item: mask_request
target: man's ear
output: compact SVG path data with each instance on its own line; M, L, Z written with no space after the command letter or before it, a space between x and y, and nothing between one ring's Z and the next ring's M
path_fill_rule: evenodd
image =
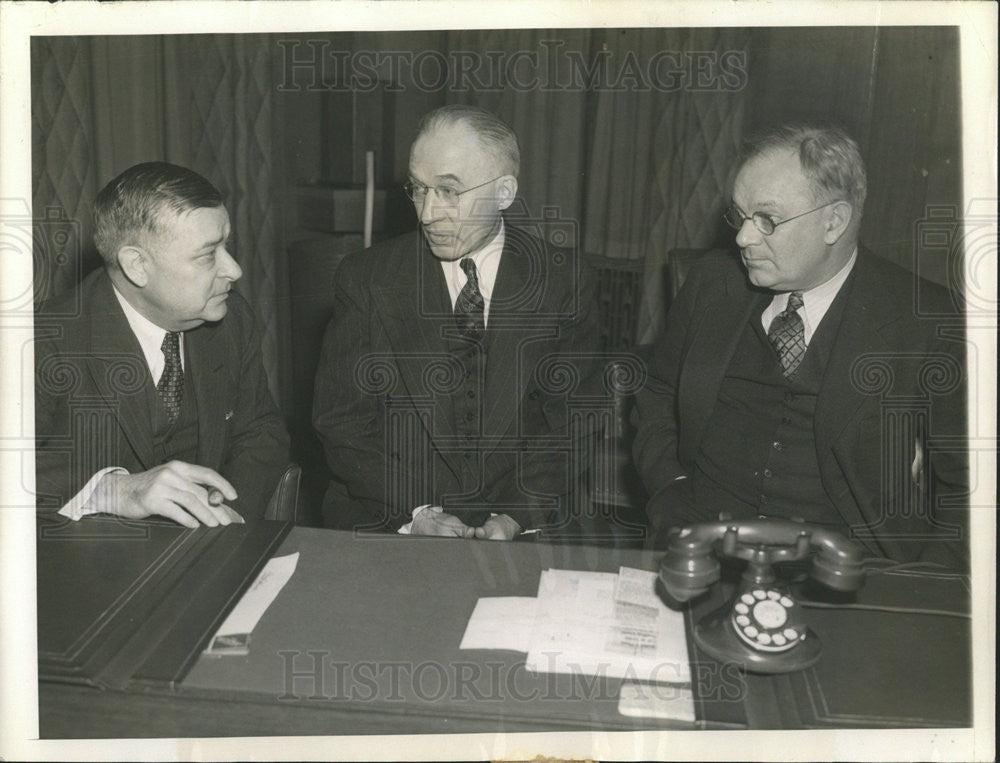
M145 287L149 279L150 255L139 246L127 245L120 248L117 254L118 264L127 279L136 286L140 288Z
M497 186L496 197L498 206L498 210L505 210L512 204L517 194L518 182L514 176L508 175L500 178L497 182Z
M848 201L838 201L831 204L828 208L825 221L824 242L828 245L833 245L842 237L848 228L853 218L853 207Z

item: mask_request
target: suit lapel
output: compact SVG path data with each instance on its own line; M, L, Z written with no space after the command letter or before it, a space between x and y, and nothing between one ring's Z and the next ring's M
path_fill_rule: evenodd
M110 278L102 271L95 284L91 302L89 335L90 346L85 362L95 388L116 416L119 427L141 466L146 470L156 465L152 441L152 428L147 396L152 380L141 348L114 293Z
M759 312L769 300L768 294L749 289L742 268L727 270L727 284L722 298L694 317L698 324L690 335L689 354L683 365L679 386L679 397L686 402L678 407L682 418L681 431L696 432L695 438L684 438L685 452L681 458L686 461L693 460L701 441L702 435L711 415L723 380L740 337L754 314Z
M411 396L422 397L428 394L424 374L428 363L448 353L441 333L451 327L451 307L447 295L447 288L440 264L423 242L422 236L416 235L402 240L382 266L392 276L377 280L372 289L372 298L376 314L385 316L384 326L388 341L397 357L401 380Z
M226 409L227 395L227 376L225 372L226 347L223 338L223 328L221 324L205 324L184 333L185 363L185 373L194 390L198 409L198 436L197 463L215 468L220 466L225 443L227 415L231 412Z
M498 270L491 301L486 343L488 354L483 399L484 405L483 432L494 442L508 431L521 408L521 397L528 379L518 377L531 371L534 364L528 360L534 356L532 340L556 337L557 326L548 327L546 322L529 324L526 319L536 313L541 304L537 298L525 301L524 296L530 294L531 264L529 258L516 244L517 232L508 224L504 248ZM516 315L519 319L509 320Z
M848 289L840 327L836 334L817 400L815 419L815 433L818 452L822 454L828 451L855 417L863 404L872 398L860 391L852 379L855 365L861 356L867 353L884 352L888 347L881 330L886 325L899 317L893 305L886 297L891 291L883 288L877 273L868 267L867 254L860 251L855 268L844 288Z
M450 355L444 337L445 332L454 330L455 326L443 271L439 262L427 247L420 233L401 238L382 266L391 277L378 278L371 291L375 315L384 316L384 328L404 390L419 407L424 400L436 406L434 415L421 421L432 441L440 442L456 435L450 397L445 394L435 394L430 387L438 376L428 372L431 364L448 362ZM458 474L461 469L456 453L445 451L440 454ZM443 377L449 378L452 368Z

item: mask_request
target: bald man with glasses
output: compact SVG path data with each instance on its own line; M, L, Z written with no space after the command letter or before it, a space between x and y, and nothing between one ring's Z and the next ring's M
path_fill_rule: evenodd
M518 194L519 146L513 130L495 116L475 107L454 105L424 116L411 149L406 190L419 220L419 230L346 258L338 270L333 317L325 337L317 376L313 420L333 475L323 505L324 524L333 528L510 541L551 525L566 510L581 467L571 421L570 395L594 381L599 336L592 290L574 252L552 246L546 220L533 221L532 230L506 213ZM579 389L570 390L551 377L552 362L573 364Z
M634 456L650 495L648 506L653 546L663 544L670 528L726 516L735 520L760 516L801 519L863 541L872 554L903 561L930 560L961 569L966 563L967 483L963 321L952 294L867 251L858 241L866 188L865 168L855 141L837 128L784 124L753 137L745 148L725 221L735 230L740 256L694 266L669 314L667 329L656 346L647 384L637 398Z

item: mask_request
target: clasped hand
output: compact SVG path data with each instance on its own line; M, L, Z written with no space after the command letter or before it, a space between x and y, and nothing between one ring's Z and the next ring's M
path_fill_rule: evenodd
M521 532L521 526L508 515L502 514L491 517L480 527L470 527L455 516L445 512L438 507L428 507L417 514L411 525L411 534L483 539L494 540L511 540Z
M228 481L212 469L180 461L171 461L147 471L134 474L110 473L102 478L88 503L97 511L133 518L143 518L153 515L165 516L191 529L202 524L211 527L244 522L243 518L219 499L233 501L238 494Z

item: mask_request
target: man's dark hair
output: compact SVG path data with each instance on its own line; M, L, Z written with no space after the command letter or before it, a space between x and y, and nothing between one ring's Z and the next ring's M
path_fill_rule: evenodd
M214 208L223 205L222 195L207 179L190 169L164 162L149 162L130 167L108 183L99 193L95 202L93 218L95 244L106 265L111 268L119 267L117 255L123 245L147 245L151 239L163 231L164 217L167 213L179 214L198 208Z
M441 126L464 125L477 135L486 151L491 154L501 172L518 177L520 156L518 139L512 128L497 116L486 110L475 106L455 104L439 108L425 115L418 125L414 142L426 133Z
M816 203L843 199L851 203L856 217L860 220L867 191L865 165L856 142L841 128L800 122L770 126L749 136L741 151L741 166L750 160L776 150L791 150L797 152L803 172L812 184Z

